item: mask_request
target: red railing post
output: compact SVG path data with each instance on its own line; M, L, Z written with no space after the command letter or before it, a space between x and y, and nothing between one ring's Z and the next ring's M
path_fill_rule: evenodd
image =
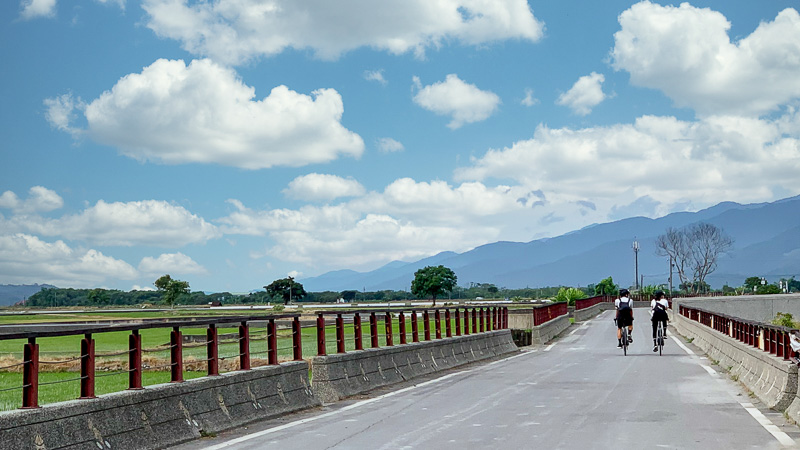
M374 312L370 312L370 328L371 344L372 348L378 348L379 346L377 318Z
M480 321L479 330L481 333L485 331L485 312L483 307L482 306L479 310L479 319Z
M302 351L302 332L299 317L294 317L292 323L293 352L293 358L295 361L299 361L303 360Z
M174 327L170 334L171 380L172 383L184 382L183 375L182 343L182 334L179 327Z
M39 384L38 380L39 370L39 345L35 342L35 338L29 338L27 343L23 346L23 378L22 401L22 409L29 409L38 408L38 388Z
M267 342L268 364L273 365L278 365L277 333L275 318L269 318L267 325Z
M323 314L319 312L316 322L317 346L318 349L317 354L319 356L326 356L325 330L325 320Z
M215 376L219 375L218 334L218 330L215 324L210 324L207 331L207 357L208 355L207 368L208 376Z
M442 339L441 322L441 317L440 310L436 308L435 313L435 329L436 339Z
M250 370L251 368L250 350L249 327L246 321L242 321L239 327L239 348L240 370Z
M464 319L464 335L470 335L470 313L468 308L466 308L465 307L463 321Z
M446 337L450 338L452 335L451 317L449 308L445 309L445 321Z
M361 317L359 312L356 312L354 316L354 324L355 346L355 350L363 350L363 345L362 326Z
M456 336L461 336L461 322L460 311L458 307L456 307L454 315L455 329Z
M388 310L385 314L385 338L386 346L393 346L392 323L392 314Z
M430 324L430 319L428 310L424 310L423 312L424 332L424 337L425 341L430 341L431 339Z
M133 330L129 337L129 390L137 390L142 389L142 352L141 335L139 334L139 330Z
M477 316L477 312L476 308L472 308L472 331L473 335L478 333L478 329L477 327L478 323Z
M407 344L406 327L405 313L400 310L398 319L399 323L399 328L400 344L403 345Z
M509 327L509 311L508 307L505 307L504 310L504 329L508 329Z
M95 344L91 333L87 333L81 341L81 367L80 398L85 399L96 398L95 393Z
M411 316L412 328L412 342L419 342L418 321L418 319L417 314L415 310L412 310Z
M336 321L336 335L337 349L337 353L346 353L345 344L344 321L342 314L337 314Z

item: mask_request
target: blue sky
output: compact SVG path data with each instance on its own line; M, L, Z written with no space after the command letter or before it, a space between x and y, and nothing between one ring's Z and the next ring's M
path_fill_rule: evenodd
M722 201L765 202L800 194L800 16L793 1L748 2L706 1L678 4L662 2L473 0L335 1L245 0L14 0L0 3L0 76L2 137L0 163L0 284L50 283L63 287L149 288L164 273L189 281L193 290L245 292L290 274L303 278L338 269L370 270L394 260L412 261L444 251L463 251L498 240L523 241L555 236L589 225L634 216L659 217L675 211L695 211Z

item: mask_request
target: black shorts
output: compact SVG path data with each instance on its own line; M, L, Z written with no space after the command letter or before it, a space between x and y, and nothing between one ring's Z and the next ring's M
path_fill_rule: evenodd
M629 307L624 309L618 310L617 321L617 325L620 329L626 326L633 326L633 318L632 311Z
M668 315L666 311L656 309L658 310L655 310L651 319L653 322L660 321L667 322L668 320Z

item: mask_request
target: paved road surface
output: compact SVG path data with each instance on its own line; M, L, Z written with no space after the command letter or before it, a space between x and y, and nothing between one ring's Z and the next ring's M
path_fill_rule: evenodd
M758 409L758 403L704 358L696 355L682 339L668 339L663 357L652 352L649 324L643 311L637 314L635 341L625 358L617 347L610 310L582 326L574 326L552 345L485 365L476 366L405 386L399 391L384 391L366 400L353 399L305 413L292 415L179 447L183 449L264 449L444 449L501 448L592 449L768 449L792 447L800 429L787 423L780 414Z

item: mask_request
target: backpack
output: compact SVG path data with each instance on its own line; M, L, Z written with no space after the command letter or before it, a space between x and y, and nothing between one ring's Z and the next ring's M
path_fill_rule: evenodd
M620 299L619 305L618 309L621 310L626 309L630 309L631 307L631 301L629 298L627 301L623 301L621 297Z

